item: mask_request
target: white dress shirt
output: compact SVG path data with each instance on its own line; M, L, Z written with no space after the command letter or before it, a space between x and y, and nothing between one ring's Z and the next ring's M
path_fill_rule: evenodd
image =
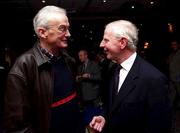
M119 75L120 79L119 77L118 91L118 93L124 81L132 66L134 62L137 55L136 51L135 53L134 53L126 60L120 64L122 66L122 70L121 68Z

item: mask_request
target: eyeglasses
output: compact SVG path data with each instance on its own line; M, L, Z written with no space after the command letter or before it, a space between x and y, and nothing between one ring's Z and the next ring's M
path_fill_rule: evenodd
M70 27L65 25L59 25L59 26L55 28L57 28L59 32L64 33L70 30ZM52 29L56 26L52 25L50 26L48 26L47 29Z
M68 26L63 25L59 25L58 27L58 31L62 32L66 32L70 30L70 27Z

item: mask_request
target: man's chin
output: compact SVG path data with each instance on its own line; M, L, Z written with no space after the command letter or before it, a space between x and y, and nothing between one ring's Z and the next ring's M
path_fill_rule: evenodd
M65 48L68 47L68 44L63 44L64 49Z
M108 54L106 55L107 59L111 59L111 56Z
M64 48L68 47L68 44L67 43L63 43L59 45L59 47Z

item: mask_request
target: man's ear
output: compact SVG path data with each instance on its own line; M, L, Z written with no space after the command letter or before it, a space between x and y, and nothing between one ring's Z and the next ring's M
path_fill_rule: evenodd
M37 28L37 31L40 37L46 39L47 37L47 31L44 27L41 27Z
M125 38L123 37L119 40L121 45L120 44L121 49L123 49L127 46L128 42L129 41Z

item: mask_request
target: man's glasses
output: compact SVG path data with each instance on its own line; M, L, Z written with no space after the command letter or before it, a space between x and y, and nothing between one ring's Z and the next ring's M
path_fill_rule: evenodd
M70 30L70 27L65 25L59 25L57 28L59 32L64 33ZM56 26L50 25L52 26L48 26L47 29L51 29L55 27Z
M66 32L70 30L70 27L68 26L63 25L59 25L58 30L58 31L62 32Z

